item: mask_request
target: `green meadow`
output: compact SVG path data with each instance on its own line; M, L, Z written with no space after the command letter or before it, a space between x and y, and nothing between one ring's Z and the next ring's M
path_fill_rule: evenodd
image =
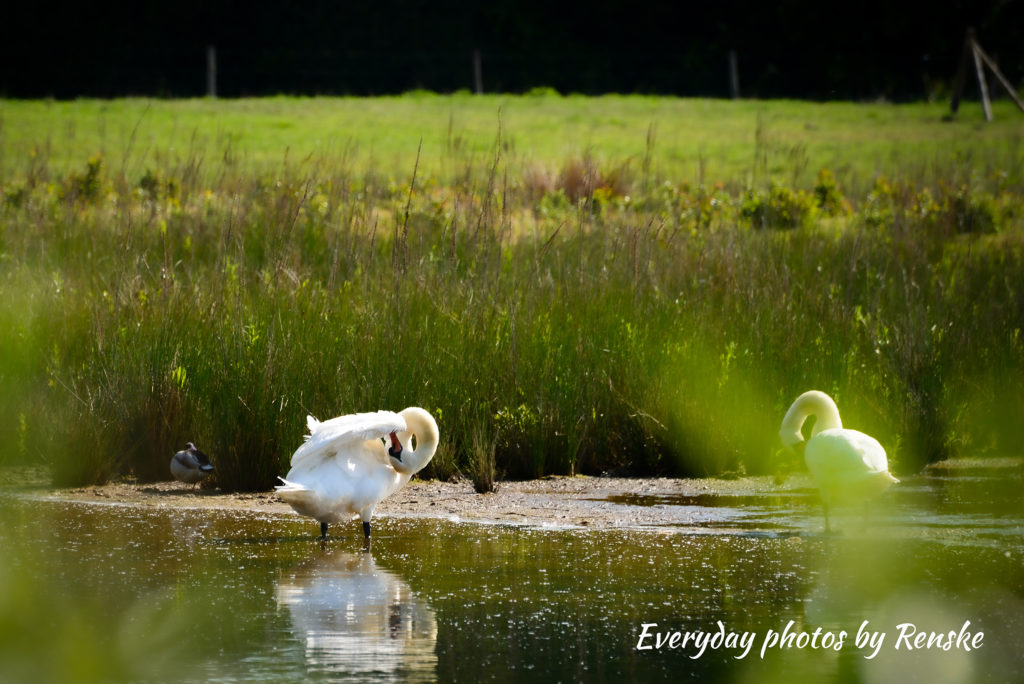
M190 439L212 456L221 488L247 490L270 488L304 435L305 418L420 404L438 417L443 443L426 477L471 476L482 491L499 479L608 471L705 476L784 472L802 466L780 451L776 431L785 409L800 392L814 387L834 395L846 424L874 435L886 446L894 472L910 472L940 458L1018 451L1017 424L1024 412L1024 148L1024 114L1001 102L990 125L970 103L950 122L945 105L725 101L643 97L411 95L397 97L228 100L0 101L0 464L46 465L59 485L91 484L121 475L164 480L169 456Z

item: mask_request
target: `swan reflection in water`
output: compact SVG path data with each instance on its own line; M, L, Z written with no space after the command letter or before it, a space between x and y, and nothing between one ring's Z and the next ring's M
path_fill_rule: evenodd
M296 568L278 581L277 604L288 609L295 634L304 643L307 668L312 672L342 676L346 679L420 681L436 680L437 657L435 652L437 627L434 611L415 595L407 584L395 575L376 566L370 553L330 552Z

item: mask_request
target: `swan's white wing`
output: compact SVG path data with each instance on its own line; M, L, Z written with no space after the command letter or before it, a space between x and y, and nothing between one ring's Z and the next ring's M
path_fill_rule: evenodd
M807 446L805 457L809 470L818 480L839 484L877 475L888 471L887 458L883 447L873 438L858 431L846 429L831 429L820 432L811 439Z
M300 446L292 456L291 463L293 469L300 466L318 461L325 457L350 448L354 445L370 440L385 437L392 432L398 432L407 430L406 422L399 414L388 411L369 412L342 416L321 422L310 416L307 421L310 432L304 444Z

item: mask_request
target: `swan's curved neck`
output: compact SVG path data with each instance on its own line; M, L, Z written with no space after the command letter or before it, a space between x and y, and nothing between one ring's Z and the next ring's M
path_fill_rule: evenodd
M400 412L407 424L407 431L397 434L403 446L403 454L399 463L393 462L395 469L404 474L411 475L426 466L435 454L439 441L439 433L436 422L431 415L422 409L412 408ZM416 437L416 449L411 448L411 436Z
M800 395L789 408L783 420L779 434L784 445L790 448L804 440L800 430L807 418L814 414L816 420L812 429L812 436L826 429L842 428L842 422L835 402L825 393L812 390Z

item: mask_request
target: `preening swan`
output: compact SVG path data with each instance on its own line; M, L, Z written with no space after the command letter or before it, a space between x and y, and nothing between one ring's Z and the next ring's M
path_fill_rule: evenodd
M383 499L406 484L412 475L427 465L435 453L439 439L438 427L433 417L425 409L410 407L398 413L383 411L342 416L321 422L309 415L307 422L310 434L292 456L291 469L276 490L277 494L299 514L315 518L321 523L321 538L326 538L329 523L361 518L366 539L371 535L370 521L376 505ZM385 446L384 438L390 439L390 446ZM417 444L412 448L413 437Z
M191 442L187 442L184 450L175 453L170 463L170 470L173 477L177 480L185 483L194 484L199 482L212 473L214 469L206 454L201 451Z
M798 453L802 448L807 466L820 491L824 506L826 532L830 531L828 514L829 506L837 502L864 500L883 491L898 480L889 473L886 452L876 439L857 431L843 428L836 404L826 393L812 390L799 396L785 414L779 433L784 446ZM811 436L805 445L801 429L803 422L812 415L816 417Z

